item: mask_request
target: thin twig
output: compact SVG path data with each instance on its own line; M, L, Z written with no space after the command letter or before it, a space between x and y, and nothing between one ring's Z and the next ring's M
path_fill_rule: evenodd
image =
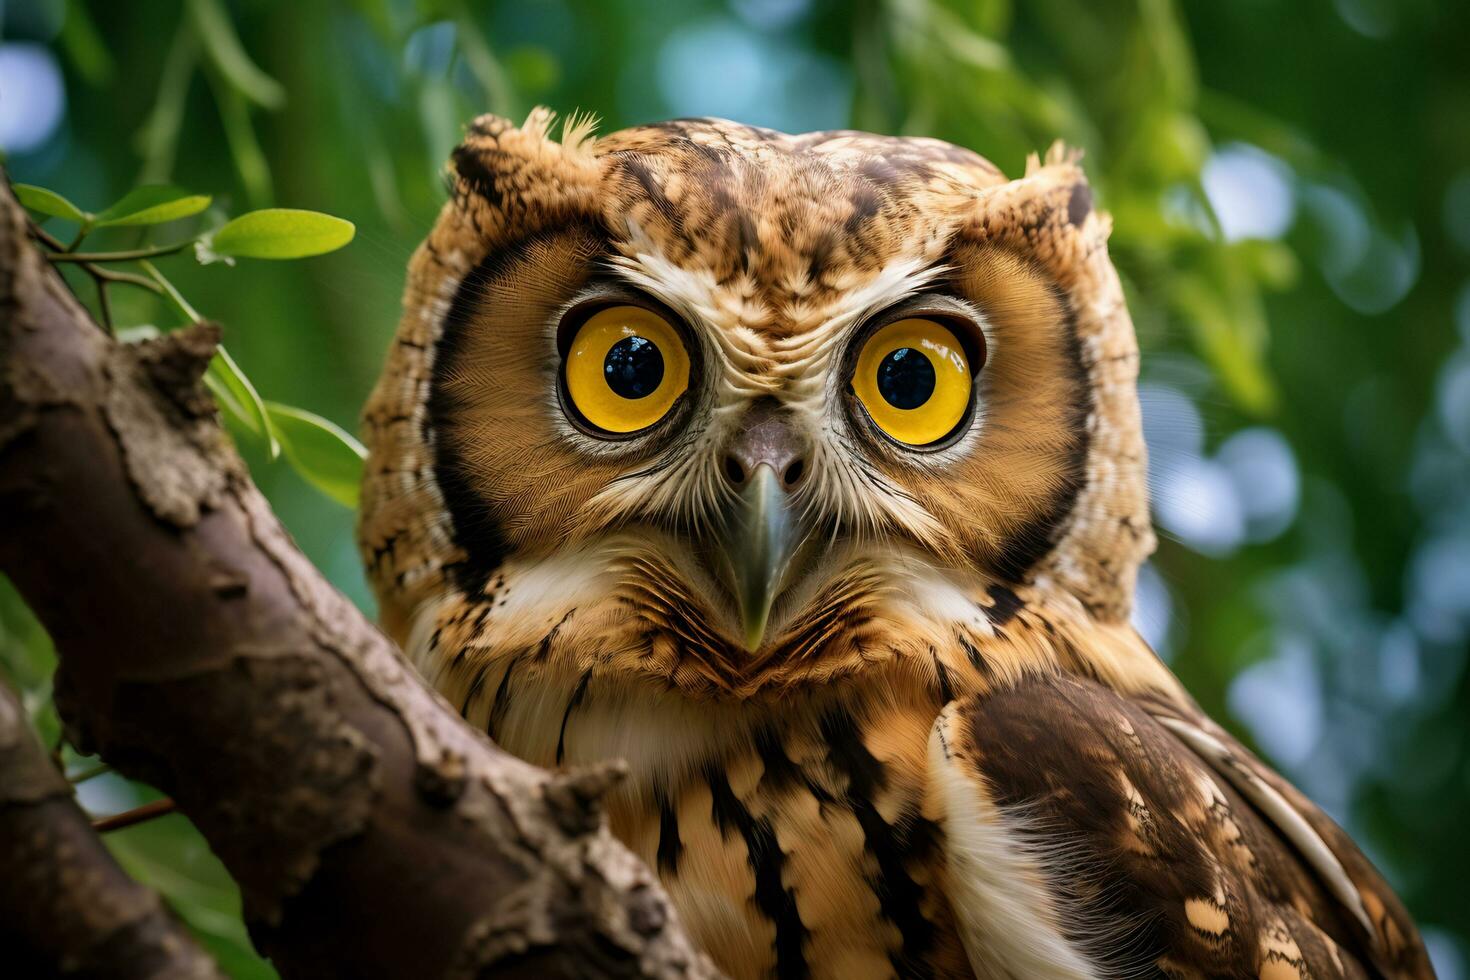
M151 262L145 260L139 263L143 269L161 289L162 293L190 323L200 322L201 318L198 313L187 301L177 289Z
M211 66L205 73L215 96L215 100L230 151L250 202L255 207L265 207L269 205L273 192L273 181L271 172L251 121L246 97L226 79L218 68Z
M199 40L191 19L183 17L165 58L156 93L148 116L138 133L144 162L139 178L140 183L166 183L172 172L190 85L199 56Z
M159 285L148 278L134 274L108 269L90 262L79 262L80 267L95 280L126 284L146 289L158 295L164 295L164 291ZM60 240L51 235L39 226L32 222L29 229L32 236L54 251L62 251L66 248Z
M131 285L146 289L158 295L164 295L163 290L153 281L145 277L129 273L120 272L89 264L84 264L83 268L95 278L100 280Z
M53 262L99 263L104 262L136 261L176 254L194 245L194 239L184 241L161 246L112 252L83 253L62 251L47 253L46 257Z
M176 805L172 799L166 797L121 813L95 820L92 824L93 829L99 833L103 833L128 827L166 815L175 811Z
M29 229L31 236L37 238L53 250L60 251L65 250L65 245L58 239L51 235L33 221L28 221Z

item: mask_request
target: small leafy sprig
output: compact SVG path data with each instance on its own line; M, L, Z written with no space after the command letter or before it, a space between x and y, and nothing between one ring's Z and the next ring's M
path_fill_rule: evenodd
M328 253L348 244L356 234L354 224L343 219L309 210L274 208L251 211L233 218L218 228L168 243L111 251L83 251L82 246L92 232L107 228L153 226L197 215L209 207L213 198L168 185L141 185L98 213L87 212L52 189L19 183L12 186L22 205L42 215L74 223L78 229L67 243L33 223L32 230L47 259L57 265L74 265L91 278L97 289L99 318L104 328L128 341L158 335L158 328L145 324L116 331L108 291L114 285L147 290L162 298L188 324L203 319L153 261L192 251L199 263L233 263L236 258L293 259ZM252 383L222 345L204 377L232 430L262 443L272 461L282 454L305 480L329 497L349 507L356 507L364 450L355 438L330 421L300 408L262 399ZM120 271L116 266L134 266L137 272Z

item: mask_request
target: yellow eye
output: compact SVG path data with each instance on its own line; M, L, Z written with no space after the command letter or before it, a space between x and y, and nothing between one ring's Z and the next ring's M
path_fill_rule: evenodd
M964 417L970 402L972 374L966 352L951 330L935 320L911 318L893 322L876 331L865 343L859 355L851 386L870 417L885 434L902 443L914 446L930 445L951 433Z
M640 307L625 305L600 310L580 326L568 349L565 360L566 390L578 413L594 427L612 433L630 433L647 427L661 420L688 386L689 358L677 331L659 315Z

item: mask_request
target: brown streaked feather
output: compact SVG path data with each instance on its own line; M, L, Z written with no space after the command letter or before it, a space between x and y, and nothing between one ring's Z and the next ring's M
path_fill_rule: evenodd
M1183 706L1143 699L1158 719L1194 748L1224 778L1268 813L1285 807L1306 826L1292 827L1295 836L1315 836L1316 843L1302 850L1312 852L1324 883L1365 927L1375 967L1388 976L1424 977L1433 975L1415 925L1395 893L1345 832L1313 802L1192 705Z
M943 841L924 796L923 739L939 703L931 691L902 681L875 684L812 704L690 715L677 737L700 748L666 767L641 753L630 780L608 801L612 830L656 868L692 930L732 976L808 977L853 980L922 976L963 980L970 975L946 895L942 863ZM585 704L594 712L628 700L629 691L599 690L594 679ZM664 730L654 703L641 702L651 741ZM585 761L590 745L584 738L568 737L568 762ZM540 759L542 751L522 741L523 729L506 743L521 754ZM580 714L567 734L577 737L576 726L594 720Z
M941 769L962 775L974 789L976 814L952 808L944 820L951 836L988 806L1006 826L1013 846L1035 856L1037 872L1046 879L1047 912L1070 952L1090 963L1099 977L1156 970L1167 976L1310 977L1431 977L1422 947L1400 912L1391 918L1395 937L1367 933L1300 845L1210 766L1141 703L1084 678L1040 677L959 702L942 720L936 734ZM1337 831L1329 845L1359 870L1358 884L1378 901L1397 905L1360 853ZM1298 795L1291 806L1317 826L1327 819Z

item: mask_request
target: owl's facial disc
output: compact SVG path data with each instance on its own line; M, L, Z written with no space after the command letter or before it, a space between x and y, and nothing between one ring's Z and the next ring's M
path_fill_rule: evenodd
M608 525L624 528L644 520L683 539L691 556L710 576L697 576L712 610L729 610L732 639L754 654L768 644L773 610L821 567L835 575L840 569L822 559L855 526L842 508L862 507L871 482L853 489L828 471L815 440L823 438L809 402L790 398L787 389L803 386L789 374L777 392L756 396L734 385L723 410L725 422L706 428L707 414L693 413L692 431L701 451L669 453L685 470L709 474L691 486L673 475L675 507L646 483L637 517ZM557 329L561 405L569 422L600 445L625 445L635 479L662 467L646 465L650 453L686 447L691 404L713 397L696 363L702 332L660 301L617 283L596 283L566 310ZM926 292L866 317L831 363L839 378L809 378L844 393L825 407L860 437L843 446L826 445L826 455L868 451L875 457L931 456L957 442L974 416L976 374L985 359L985 342L972 307L940 294ZM704 519L684 520L677 507L702 500ZM786 608L781 617L788 622L802 610Z
M806 468L807 446L786 417L769 403L754 405L727 451L723 465L724 475L737 491L726 511L721 555L735 595L745 646L753 652L763 644L772 605L782 588L801 538L791 512L790 494L800 482Z
M484 119L454 156L454 196L412 264L401 331L365 418L373 460L365 479L361 540L386 617L398 635L446 589L495 610L507 637L576 612L588 636L605 615L658 664L706 677L698 657L761 644L749 665L789 664L923 592L930 582L1036 582L1126 612L1136 565L1151 546L1134 391L1137 350L1085 180L1071 161L1050 158L1010 184L988 162L947 144L836 132L793 137L712 120L674 122L566 145L545 138L543 113L524 129ZM742 461L736 451L788 426L800 437L793 456ZM746 424L764 399L777 425Z

